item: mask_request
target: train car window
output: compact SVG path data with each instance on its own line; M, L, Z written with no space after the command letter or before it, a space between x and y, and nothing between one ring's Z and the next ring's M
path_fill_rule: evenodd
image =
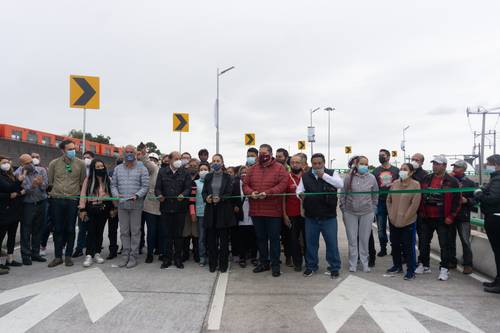
M12 140L16 140L21 141L22 139L22 132L17 130L12 130L11 134L11 138Z
M28 133L27 136L27 141L33 143L38 143L38 138L37 134L33 133Z
M45 145L51 145L51 138L47 136L43 136L42 139L42 144Z

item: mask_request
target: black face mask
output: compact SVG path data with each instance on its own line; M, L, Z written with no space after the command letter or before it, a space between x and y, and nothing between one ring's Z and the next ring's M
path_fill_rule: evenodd
M292 168L292 173L297 174L298 174L303 170L300 168Z
M99 177L104 177L106 174L106 170L104 169L96 169L95 171L95 175Z
M386 157L383 155L379 155L379 161L382 165L383 164L386 162Z

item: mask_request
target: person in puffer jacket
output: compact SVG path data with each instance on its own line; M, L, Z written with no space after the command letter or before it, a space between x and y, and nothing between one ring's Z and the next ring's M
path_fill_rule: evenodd
M272 147L267 144L260 145L258 163L250 168L244 180L243 189L244 194L250 197L249 201L250 207L249 215L251 216L255 227L257 239L257 244L260 256L260 264L254 269L254 273L258 273L270 270L272 267L272 274L275 278L280 276L280 266L279 262L280 254L280 235L283 212L282 197L275 194L280 194L285 193L287 186L288 178L288 174L284 167L273 158L272 153Z

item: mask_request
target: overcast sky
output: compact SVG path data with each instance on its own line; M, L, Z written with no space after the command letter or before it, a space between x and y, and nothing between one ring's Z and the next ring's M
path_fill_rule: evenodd
M407 135L407 152L421 152L426 155L471 153L473 139L465 112L467 106L500 106L500 1L276 1L123 1L40 1L29 1L2 1L0 8L0 62L1 122L61 134L82 126L82 110L69 108L69 74L100 76L101 82L101 110L87 112L88 132L109 135L115 145L153 141L164 151L178 150L178 133L172 133L172 112L190 113L190 132L183 135L183 149L195 153L203 146L215 152L214 104L216 91L216 69L236 66L234 70L221 77L220 101L221 123L221 149L228 165L244 162L246 148L243 144L244 133L256 132L257 144L269 143L276 148L281 146L297 153L297 140L306 139L310 108L332 106L336 108L332 121L334 167L346 167L345 145L352 145L354 153L366 154L374 164L380 147L399 151L403 126L410 125ZM317 136L315 151L327 152L327 111L318 111L313 118ZM480 116L470 116L472 130L480 130ZM489 115L486 129L494 129L498 117Z

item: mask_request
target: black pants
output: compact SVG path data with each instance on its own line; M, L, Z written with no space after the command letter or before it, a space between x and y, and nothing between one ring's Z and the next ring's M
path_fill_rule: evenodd
M100 253L102 248L104 228L109 215L109 209L104 207L91 207L91 205L87 205L88 223L88 228L86 250L86 255L91 255L93 258L96 253Z
M229 228L207 228L206 232L207 236L208 257L209 267L211 270L215 270L218 265L220 271L226 271L228 267L229 247L229 235L230 231Z
M163 232L162 233L164 236L166 233L166 246L165 257L166 261L170 261L174 260L176 264L182 263L183 237L183 231L185 220L186 213L162 213L160 226Z
M415 242L416 228L415 223L401 228L398 228L389 223L390 229L390 238L392 249L393 266L398 267L402 267L402 255L406 259L407 267L407 271L413 274L415 270L416 266Z
M237 227L238 234L237 235L239 248L238 253L239 251L240 260L253 259L257 258L257 247L255 231L255 227L252 225L242 225Z
M7 236L7 253L9 254L13 254L16 240L17 229L20 222L16 221L0 228L0 249L6 234Z
M473 263L473 256L471 248L471 226L470 221L463 218L457 218L453 224L450 229L450 244L449 242L450 250L450 263L455 265L459 262L456 257L456 240L457 232L462 245L463 261L463 265L472 267Z
M145 234L146 216L146 212L143 211L142 213L141 220L141 233L140 240L139 249L141 252L146 243L145 242L146 234Z
M110 244L109 245L109 250L110 254L116 255L118 251L117 237L117 233L119 222L118 215L114 216L116 217L109 218L108 223L108 236Z
M21 226L21 254L23 258L30 258L33 256L39 256L40 250L40 238L46 211L47 200L42 200L35 203L23 203L23 216Z
M421 244L420 251L420 256L419 258L424 267L429 267L430 263L430 245L433 237L434 231L437 231L439 241L441 256L440 268L444 268L448 269L449 261L450 260L449 245L450 229L453 225L448 225L444 223L444 218L434 218L430 219L423 219L421 225L421 235L422 239L418 242Z
M485 219L484 225L491 247L493 251L496 265L497 273L496 279L500 279L500 216L496 216L492 214L486 214Z
M295 217L290 217L291 225L291 229L287 227L282 227L282 230L287 228L290 235L290 239L289 237L291 251L290 250L293 261L294 267L302 267L303 261L304 253L302 249L302 244L304 244L304 251L306 247L305 228L305 219L301 216L297 216ZM286 247L285 249L285 255L286 253Z
M374 238L373 233L373 229L370 234L369 241L369 258L374 264L376 257L376 252Z
M285 257L292 257L292 246L291 242L292 234L291 229L283 225L281 229L281 242L283 246L283 250Z

